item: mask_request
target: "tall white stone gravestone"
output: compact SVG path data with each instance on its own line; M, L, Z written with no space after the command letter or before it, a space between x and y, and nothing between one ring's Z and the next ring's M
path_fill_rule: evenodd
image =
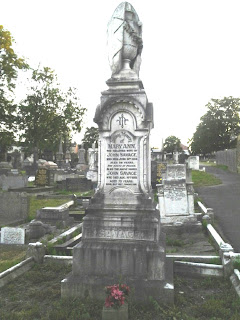
M149 135L153 125L153 105L149 103L142 83L138 76L140 66L142 45L141 26L138 16L131 4L124 2L117 7L108 26L108 32L109 58L113 76L107 82L109 89L101 94L101 104L97 107L94 121L99 125L98 166L98 185L97 190L86 212L83 224L82 242L73 249L73 268L72 275L62 281L62 296L83 296L87 293L92 297L105 299L104 287L122 281L135 290L135 299L148 301L150 295L160 302L173 302L172 272L170 266L166 267L165 240L164 235L160 229L160 215L154 203L151 187L151 165L149 141Z

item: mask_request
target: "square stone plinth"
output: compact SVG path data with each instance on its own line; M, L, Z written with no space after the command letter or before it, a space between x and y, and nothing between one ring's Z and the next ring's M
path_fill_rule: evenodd
M104 287L121 282L127 284L135 292L134 299L138 301L148 301L150 296L162 303L173 303L174 288L173 285L172 260L166 260L164 247L157 243L148 243L109 241L101 241L97 242L85 241L74 248L73 259L73 272L67 278L62 281L61 288L62 297L83 297L88 295L92 298L99 299L104 301L105 297Z

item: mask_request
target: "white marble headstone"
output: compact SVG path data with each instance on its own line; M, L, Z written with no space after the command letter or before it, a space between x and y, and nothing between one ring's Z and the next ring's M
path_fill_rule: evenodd
M169 180L182 179L186 179L186 165L184 164L175 164L173 165L167 165L167 172L166 179Z
M165 205L166 215L170 215L179 214L177 215L184 214L188 214L188 207L187 194L186 185L185 181L175 181L173 182L165 181L164 188L164 195Z
M25 242L25 230L22 228L7 227L3 227L2 229L1 227L1 243L6 244L24 244Z
M199 170L199 156L190 156L188 159L188 167L191 169L195 170Z

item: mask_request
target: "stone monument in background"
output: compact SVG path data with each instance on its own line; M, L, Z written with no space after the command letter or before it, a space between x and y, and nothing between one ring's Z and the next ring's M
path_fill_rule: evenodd
M98 151L95 146L95 143L93 143L91 148L88 149L88 163L89 169L86 176L88 180L89 178L92 182L96 183L98 178L98 175L97 170L98 172L97 165Z
M62 168L63 162L64 164L63 156L64 156L63 152L62 137L63 136L60 136L59 149L57 153L56 154L56 162L59 168Z
M120 281L130 286L135 292L135 299L149 302L149 295L160 302L173 302L173 293L172 272L170 262L166 260L165 247L165 237L160 228L160 215L154 203L151 185L151 165L149 141L150 131L153 127L153 106L148 101L142 82L139 78L139 72L141 60L142 42L142 25L134 8L128 2L123 2L116 9L108 25L108 36L109 58L112 76L107 82L109 89L101 94L101 104L97 107L94 120L98 124L99 130L98 161L98 186L83 222L83 231L81 243L73 248L73 267L72 274L62 281L62 297L89 295L94 298L105 298L104 287Z
M78 164L76 165L76 169L82 173L86 171L88 169L88 165L86 164L85 155L86 152L84 148L84 147L83 143L80 147L80 149L78 151Z

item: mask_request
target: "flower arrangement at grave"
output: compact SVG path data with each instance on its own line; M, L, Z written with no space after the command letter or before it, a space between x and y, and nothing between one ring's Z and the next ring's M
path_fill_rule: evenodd
M105 307L110 308L118 309L119 308L124 304L127 299L128 295L129 295L130 289L126 284L117 284L119 285L113 284L115 285L105 287L105 291L107 295L105 302Z

